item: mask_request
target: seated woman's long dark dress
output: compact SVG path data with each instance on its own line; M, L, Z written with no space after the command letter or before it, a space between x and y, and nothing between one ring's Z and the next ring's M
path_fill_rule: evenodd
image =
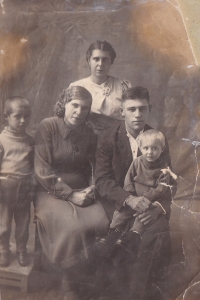
M83 257L88 258L88 249L97 237L106 234L109 225L109 221L101 203L96 201L92 205L85 207L80 207L75 205L67 200L67 196L75 189L83 189L89 186L89 181L91 177L96 145L96 138L92 130L86 124L82 124L75 130L68 127L62 118L52 117L43 120L40 124L36 134L35 143L35 168L36 176L39 182L38 194L35 203L35 210L37 218L39 236L44 253L51 263L55 264L63 268L69 267L77 263Z

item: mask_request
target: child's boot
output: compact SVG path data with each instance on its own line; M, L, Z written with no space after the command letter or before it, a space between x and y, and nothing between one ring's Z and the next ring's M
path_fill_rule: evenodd
M23 251L25 252L17 252L17 256L19 265L23 267L27 266L29 264L29 260L28 256L27 251Z
M9 252L2 252L4 253L0 253L0 267L8 267L9 265Z

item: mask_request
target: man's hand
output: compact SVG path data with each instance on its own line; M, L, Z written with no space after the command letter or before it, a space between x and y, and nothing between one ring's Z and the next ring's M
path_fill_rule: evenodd
M145 212L144 212L138 216L139 220L146 226L149 226L154 223L157 219L160 213L162 213L162 209L161 207L154 204L151 205L152 209L150 209Z
M151 203L147 198L142 196L142 197L129 196L126 200L126 204L132 209L139 213L140 214L146 211L149 207Z

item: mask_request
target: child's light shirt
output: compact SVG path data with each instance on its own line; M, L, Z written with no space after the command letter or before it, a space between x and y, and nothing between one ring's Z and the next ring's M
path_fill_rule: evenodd
M14 175L21 176L31 175L33 172L33 152L34 148L33 143L33 138L26 133L22 135L17 132L11 130L6 127L0 135L0 176Z

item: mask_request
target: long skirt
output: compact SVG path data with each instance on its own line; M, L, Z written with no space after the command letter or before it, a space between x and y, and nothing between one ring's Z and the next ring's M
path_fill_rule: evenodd
M101 203L97 201L92 205L85 207L79 207L70 202L61 200L55 198L47 192L39 192L35 202L35 211L37 219L38 232L43 251L49 261L58 267L65 268L71 267L77 263L82 259L89 259L89 247L93 244L97 238L106 235L109 227L109 220Z

